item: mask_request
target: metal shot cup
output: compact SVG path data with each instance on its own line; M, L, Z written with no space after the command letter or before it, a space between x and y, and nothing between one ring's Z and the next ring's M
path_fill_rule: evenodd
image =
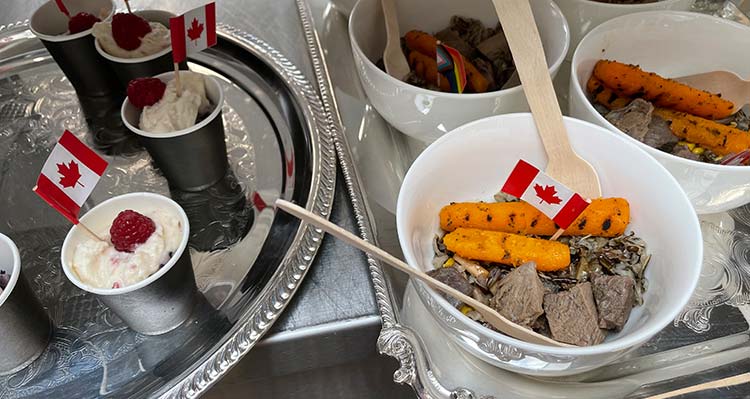
M0 354L0 375L12 374L28 366L42 354L48 345L52 331L52 324L47 314L31 289L21 270L21 264L18 249L7 236L0 234L0 268L10 274L10 281L0 297L0 336L3 340L3 345Z
M111 55L104 50L100 45L98 40L95 40L95 48L99 55L105 59L116 75L121 85L126 88L131 79L143 77L149 77L174 70L171 45L162 50L149 56L133 58L123 58ZM144 10L133 12L150 22L157 22L169 28L169 19L175 15L166 11L156 10ZM187 64L184 62L180 64L180 69L187 70Z
M121 109L123 122L129 129L141 137L142 142L150 154L158 168L163 172L171 187L186 191L200 191L213 185L224 177L228 169L228 163L222 114L222 107L224 100L223 88L215 78L204 75L205 79L207 97L215 107L207 117L190 128L168 133L151 133L139 129L141 110L134 106L126 98ZM155 76L166 83L173 79L174 71Z
M75 226L68 232L62 247L61 256L63 270L68 279L79 288L95 295L129 326L134 331L147 335L159 335L175 329L190 317L196 302L197 290L193 269L187 244L189 235L189 221L183 209L174 201L161 195L150 193L131 193L112 198L99 204L84 215L80 220L94 231L108 230L112 222L120 212L129 209L138 212L146 212L155 208L165 210L180 220L182 228L180 245L166 264L149 277L135 284L121 288L96 288L83 283L72 268L73 255L78 244L94 239L82 228Z
M61 12L57 7L54 0L50 0L37 9L32 15L30 21L30 29L41 41L73 86L79 95L93 97L110 95L120 92L122 88L112 72L107 62L96 51L91 29L71 35L66 34L68 27L68 17ZM80 12L88 12L104 20L110 19L115 9L112 0L65 0L65 4L72 16ZM103 9L106 14L104 18L100 14Z

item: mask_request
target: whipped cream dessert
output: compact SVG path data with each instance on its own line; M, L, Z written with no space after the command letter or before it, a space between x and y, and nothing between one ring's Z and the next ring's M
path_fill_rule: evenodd
M206 96L205 79L202 74L188 71L180 71L181 95L177 95L175 79L168 82L162 97L155 104L144 107L140 117L139 128L145 131L153 133L168 133L188 128L196 124L198 117L210 113L214 108Z
M151 31L138 38L137 33L131 34L136 36L133 40L140 39L140 44L135 43L137 47L130 49L122 48L117 42L113 33L112 22L99 22L93 25L92 33L104 51L113 56L121 58L138 58L156 54L171 45L169 28L157 22L148 22Z
M90 236L75 248L71 266L73 271L82 282L92 287L105 289L126 287L137 283L149 277L167 263L181 244L183 226L176 216L160 209L153 209L142 213L127 210L120 213L113 222L108 234L100 234L106 241L100 241Z

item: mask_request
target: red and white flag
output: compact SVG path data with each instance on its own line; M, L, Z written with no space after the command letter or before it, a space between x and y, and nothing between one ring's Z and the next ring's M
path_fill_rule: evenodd
M502 192L512 195L534 206L554 221L560 228L565 229L584 211L589 204L584 198L559 182L553 179L534 166L520 159L502 187Z
M216 24L215 3L212 2L204 6L193 9L177 17L170 18L171 41L173 58L173 63L179 63L186 59L188 54L201 51L209 47L213 46L217 43Z
M108 163L71 133L66 130L53 149L43 167L33 191L74 224L78 224L78 215L82 206L91 193L106 169Z

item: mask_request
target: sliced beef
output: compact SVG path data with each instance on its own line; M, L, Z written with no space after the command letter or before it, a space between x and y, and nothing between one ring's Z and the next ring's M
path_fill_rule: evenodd
M443 43L457 50L465 57L472 57L474 52L472 47L454 30L450 28L446 28L436 33L435 37Z
M500 32L482 41L477 45L477 49L484 57L492 62L496 67L500 67L506 64L512 57L508 43L504 33Z
M610 111L605 117L607 120L619 129L636 139L643 142L648 132L654 108L652 104L642 99L635 99L625 107L615 110Z
M672 132L667 121L657 115L654 115L651 120L647 135L642 141L649 146L660 149L664 146L672 145L676 144L679 140Z
M598 312L598 324L600 328L615 330L619 330L624 326L627 321L635 302L634 280L631 277L618 275L596 275L593 280L593 292Z
M552 336L557 341L580 346L588 346L601 343L605 339L605 334L598 326L598 316L591 286L589 282L576 285L569 290L544 296L544 309Z
M477 69L488 82L488 90L492 91L499 89L495 80L495 76L493 68L491 63L481 58L476 58L472 61Z
M674 155L684 158L692 160L699 161L702 159L700 155L693 153L686 145L680 144L675 144L670 152Z
M544 288L537 274L536 266L533 262L529 262L522 265L512 271L507 275L498 283L498 287L494 296L490 302L490 306L499 312L504 317L518 324L525 326L530 326L543 312L542 306L544 295Z
M442 267L427 272L428 275L470 297L474 289L467 279L465 273L460 271L453 267ZM444 296L450 304L457 307L462 303L458 300L448 295L444 295Z

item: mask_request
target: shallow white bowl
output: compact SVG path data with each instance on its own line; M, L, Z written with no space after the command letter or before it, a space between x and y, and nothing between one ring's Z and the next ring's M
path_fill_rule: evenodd
M572 63L569 96L569 109L571 116L597 124L619 133L629 141L635 143L663 164L675 177L689 197L696 211L700 214L722 212L750 202L750 167L716 165L684 159L653 148L627 136L598 113L587 98L585 85L597 60L604 58L640 65L644 70L657 73L666 77L675 77L716 70L730 70L744 77L750 77L750 62L742 52L750 47L750 27L723 19L702 14L670 11L658 11L626 15L606 22L591 31L581 42L575 52Z
M486 328L471 320L449 304L442 296L420 284L416 284L420 297L452 339L472 354L489 363L511 371L538 376L559 376L580 373L609 363L645 342L670 323L687 302L695 288L701 270L703 246L698 220L687 198L673 177L657 162L640 149L617 134L592 124L566 117L565 122L574 149L598 171L604 197L618 196L628 198L631 208L631 223L629 228L646 241L652 258L646 272L649 287L644 297L644 304L633 309L628 322L621 332L609 335L604 343L589 347L563 348L526 343ZM407 173L399 195L397 209L397 229L402 250L409 265L422 270L432 269L432 239L440 232L438 215L441 208L451 202L489 200L500 188L520 157L544 169L547 159L531 115L525 113L490 117L457 128L432 144L419 156Z
M659 10L665 10L688 11L694 2L694 0L663 0L652 3L640 4L615 4L603 3L591 0L555 0L562 11L568 22L570 28L571 38L571 44L566 59L571 59L574 51L581 39L592 29L604 22L619 16L640 12Z
M355 61L360 80L371 103L384 119L403 133L428 143L460 125L479 118L498 114L529 111L521 86L493 92L473 94L444 93L412 86L390 76L374 64L382 57L386 35L380 0L359 0L351 13L349 21L349 34ZM397 2L400 29L403 34L413 29L434 33L448 27L451 16L458 15L479 19L488 27L494 27L498 20L491 2L483 0L402 0ZM532 0L531 5L540 33L551 75L555 76L568 50L570 36L566 20L553 0Z

